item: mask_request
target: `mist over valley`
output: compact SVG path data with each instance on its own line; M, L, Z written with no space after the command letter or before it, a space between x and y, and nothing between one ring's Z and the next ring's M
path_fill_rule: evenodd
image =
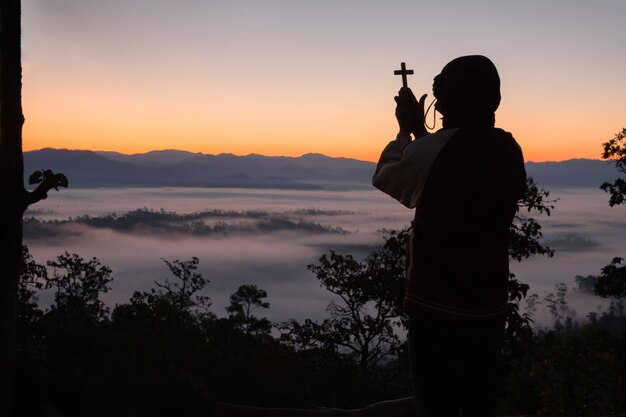
M362 258L383 241L384 230L408 227L414 213L375 189L342 191L227 188L162 187L158 188L130 188L70 189L51 193L47 201L25 215L25 241L38 262L43 263L65 251L74 252L85 258L96 257L113 269L112 290L103 296L109 306L127 301L134 291L147 291L154 283L168 276L168 271L162 260L200 258L200 270L211 282L205 290L213 302L212 311L224 316L229 295L241 284L255 284L267 291L271 305L266 315L273 321L325 317L327 303L333 299L306 267L329 250ZM622 208L608 208L605 193L598 189L578 188L551 189L550 198L559 199L551 216L538 218L544 229L544 242L556 250L554 258L538 257L520 263L512 262L511 269L522 281L531 284L529 293L537 293L540 298L555 290L554 285L562 281L569 286L568 300L580 318L602 306L606 307L606 300L574 290L574 276L597 274L613 257L626 254L626 243L623 238L626 226ZM549 313L540 305L535 317L539 323L550 325ZM45 303L52 295L43 293L41 299Z

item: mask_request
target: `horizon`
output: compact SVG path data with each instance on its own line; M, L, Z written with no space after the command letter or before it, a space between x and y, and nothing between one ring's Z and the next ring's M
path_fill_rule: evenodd
M350 159L362 162L367 162L376 163L376 160L370 161L347 156L333 156L318 152L309 152L301 154L291 155L272 155L255 153L241 154L230 152L212 153L197 151L197 152L180 149L171 148L161 149L154 149L143 152L139 152L127 153L118 151L101 149L97 150L92 149L66 148L56 148L48 146L36 149L24 150L24 153L41 151L46 150L77 151L85 151L97 153L115 153L127 156L143 155L158 152L169 152L167 151L189 153L194 155L217 156L227 156L244 157L255 156L285 158L301 158L310 155L317 155L334 159ZM557 163L580 160L584 160L605 162L608 164L613 163L613 161L600 158L576 157L560 160L549 160L537 161L528 159L523 162L528 163Z
M274 0L262 4L249 0L230 2L192 0L182 3L113 0L104 3L94 0L23 0L23 61L24 149L54 148L107 149L128 154L147 152L151 149L177 147L191 152L293 156L314 153L374 162L397 131L393 98L402 82L392 73L403 62L416 73L408 79L416 95L431 92L432 79L453 57L481 53L494 61L502 79L502 102L496 115L497 125L513 133L528 160L537 162L600 157L602 144L622 128L626 85L621 69L626 65L619 19L626 11L626 2L607 0L598 4L531 1L504 5L492 0L470 2L452 0L447 4L422 4L401 0L384 3L347 0L340 2L294 2ZM415 16L445 16L445 31L437 18L423 19L416 25Z

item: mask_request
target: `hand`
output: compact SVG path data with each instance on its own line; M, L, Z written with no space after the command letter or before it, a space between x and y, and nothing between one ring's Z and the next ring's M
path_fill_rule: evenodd
M397 118L401 133L412 133L415 137L418 138L428 133L424 125L424 105L427 94L422 95L418 101L411 90L406 87L402 87L399 91L398 95L394 98L397 104L395 112L396 118Z

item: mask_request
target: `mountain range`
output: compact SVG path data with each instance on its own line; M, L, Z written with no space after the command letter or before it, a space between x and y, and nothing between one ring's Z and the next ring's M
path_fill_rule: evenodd
M163 150L131 155L105 151L71 150L47 148L24 153L26 181L29 174L36 170L47 169L64 173L69 179L71 187L81 188L108 187L160 187L164 186L234 188L269 188L311 190L316 189L341 190L371 188L371 178L375 168L375 163L346 158L336 158L318 154L306 154L299 157L267 156L255 154L240 156L229 154L214 155L175 150ZM559 162L528 162L526 166L527 172L541 187L597 187L605 181L610 181L619 176L614 166L605 161L586 159L573 159Z

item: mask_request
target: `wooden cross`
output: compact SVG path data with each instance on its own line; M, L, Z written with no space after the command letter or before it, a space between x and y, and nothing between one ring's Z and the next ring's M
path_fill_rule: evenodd
M401 69L399 70L394 70L394 75L401 75L402 79L403 87L407 88L407 75L411 75L415 73L414 72L413 70L408 70L407 71L405 62L401 62Z

